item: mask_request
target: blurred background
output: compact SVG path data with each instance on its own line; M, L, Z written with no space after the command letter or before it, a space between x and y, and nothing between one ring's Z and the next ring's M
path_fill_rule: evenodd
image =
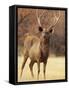
M38 26L39 26L37 21L36 14L36 9L33 9L29 8L31 9L25 8L18 8L18 55L21 55L23 50L23 47L24 35L29 32L30 33L34 34L38 36L39 31L38 30ZM65 54L65 12L64 10L60 10L60 17L58 21L54 27L54 33L51 35L50 40L50 55L60 56L64 56ZM44 9L38 9L38 16L40 16L43 12L43 14L40 19L40 20L42 27L48 29L51 24L53 24L54 18L54 12L57 17L59 13L58 14L59 10Z

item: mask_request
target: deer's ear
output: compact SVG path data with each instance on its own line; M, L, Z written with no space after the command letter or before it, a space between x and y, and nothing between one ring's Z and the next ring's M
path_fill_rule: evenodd
M49 32L51 34L55 33L54 32L54 29L50 29Z
M39 27L39 31L42 32L43 30L43 29L40 25Z

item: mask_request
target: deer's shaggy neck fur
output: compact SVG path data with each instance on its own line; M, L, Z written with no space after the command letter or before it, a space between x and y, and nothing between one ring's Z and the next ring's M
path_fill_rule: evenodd
M48 39L41 37L41 38L40 42L41 40L40 45L41 51L40 49L41 55L41 61L45 62L43 61L46 60L48 58L49 54L49 39Z

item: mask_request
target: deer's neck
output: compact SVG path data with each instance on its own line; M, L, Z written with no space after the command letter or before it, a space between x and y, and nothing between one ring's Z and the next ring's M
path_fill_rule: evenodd
M48 39L44 39L44 37L41 41L41 51L46 54L49 53L49 40Z
M43 39L45 38L41 39L41 43L42 47L43 47L46 48L44 47L48 48L49 46L49 39Z
M49 41L42 39L41 42L40 46L41 48L41 59L44 60L47 58L48 58L49 52Z

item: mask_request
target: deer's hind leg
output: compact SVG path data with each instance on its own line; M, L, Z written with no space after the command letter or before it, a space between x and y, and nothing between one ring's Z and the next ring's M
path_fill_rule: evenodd
M25 65L28 58L28 55L24 55L24 60L22 64L21 71L20 77L22 77L23 70Z
M32 77L34 77L33 70L34 61L31 60L30 64L29 65Z

